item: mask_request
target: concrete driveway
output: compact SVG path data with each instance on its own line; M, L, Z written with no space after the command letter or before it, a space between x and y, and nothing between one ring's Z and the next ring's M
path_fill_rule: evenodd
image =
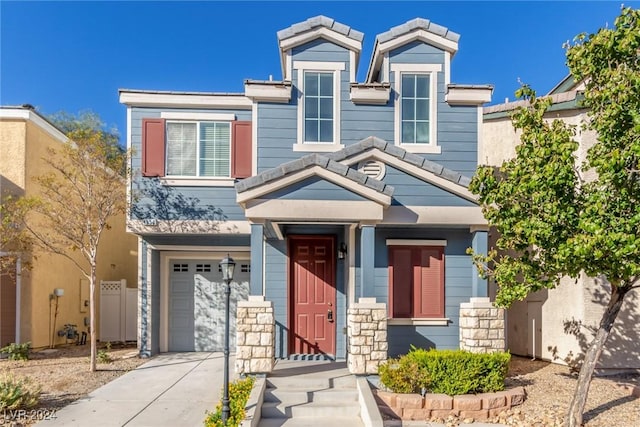
M219 400L223 381L223 353L170 353L156 356L147 363L90 393L87 397L72 403L58 412L56 419L39 422L38 426L92 426L117 427L168 426L201 427L207 410L212 411ZM233 356L230 361L230 378L235 378Z

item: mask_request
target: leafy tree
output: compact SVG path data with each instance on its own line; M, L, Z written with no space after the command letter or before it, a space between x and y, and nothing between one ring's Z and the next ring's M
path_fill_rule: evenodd
M503 306L544 288L555 288L563 275L577 278L581 275L604 278L610 285L609 300L593 340L587 350L566 420L568 427L580 426L590 383L597 362L627 294L640 286L640 11L624 7L613 28L603 28L593 35L580 34L567 49L567 63L575 81L585 81L584 103L589 119L585 126L597 132L599 141L589 149L586 160L581 164L575 155L578 144L574 141L575 129L559 120L548 121L543 119L551 100L536 98L534 90L525 85L515 94L530 101L528 107L518 109L512 116L514 128L522 130L521 142L516 148L516 157L503 163L499 169L480 167L469 188L478 195L488 222L501 234L495 247L487 256L474 255L474 260L499 286L496 302Z
M125 212L126 206L125 182L119 172L126 169L126 154L114 145L106 132L87 128L81 128L70 131L67 136L72 141L57 148L48 150L48 156L42 160L49 166L50 171L34 178L41 187L41 197L25 197L20 200L20 206L30 212L23 223L36 245L49 252L63 256L70 260L89 281L90 289L89 309L90 313L91 371L96 371L96 320L95 316L96 284L96 270L98 262L100 241L104 231L110 228L109 222L114 216Z
M32 240L28 232L22 225L27 212L25 206L18 202L18 198L9 194L3 194L0 203L0 274L7 274L12 276L20 271L16 271L16 261L20 257L22 269L27 268L31 265L29 258L25 258L31 253Z

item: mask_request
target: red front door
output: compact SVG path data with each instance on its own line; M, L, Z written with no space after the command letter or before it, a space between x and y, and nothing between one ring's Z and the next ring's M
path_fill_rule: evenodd
M336 298L334 253L335 239L330 236L289 236L290 269L290 287L291 315L289 347L290 354L328 354L335 355L335 327L336 311L335 302Z

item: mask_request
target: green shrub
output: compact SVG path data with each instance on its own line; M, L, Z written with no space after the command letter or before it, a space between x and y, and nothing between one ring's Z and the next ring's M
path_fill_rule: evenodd
M420 393L423 388L427 388L429 383L429 378L425 369L419 365L416 361L409 357L404 356L397 359L390 359L384 364L379 367L379 373L382 383L388 388L398 393Z
M107 342L105 346L105 349L102 349L98 350L97 355L97 362L103 364L107 364L112 362L113 360L108 351L110 351L111 347L111 343Z
M28 360L31 343L29 342L20 344L12 343L0 349L0 353L5 353L9 355L9 360Z
M40 391L40 387L36 385L27 377L19 378L9 374L4 374L0 380L0 411L22 409L28 409L33 407L38 403Z
M226 427L236 427L240 425L245 416L245 407L255 381L254 377L247 377L233 382L229 384L230 415ZM209 412L204 422L205 427L225 427L222 421L222 401L217 404L215 412Z
M415 378L429 378L425 388L431 393L443 393L451 396L472 393L494 392L504 389L504 380L507 373L510 357L509 353L500 352L487 354L478 354L460 350L428 350L412 347L411 351L397 360L392 360L381 366L379 371L382 384L392 391L401 393L418 392L420 388L415 385ZM389 375L390 366L396 366L395 372Z

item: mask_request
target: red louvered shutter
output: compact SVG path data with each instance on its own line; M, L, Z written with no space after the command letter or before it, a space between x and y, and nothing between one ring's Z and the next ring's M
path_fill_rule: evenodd
M413 254L414 260L414 274L413 317L432 318L439 318L444 317L444 259L443 248L439 247L416 247Z
M412 317L411 308L412 268L412 252L411 248L403 247L389 247L389 260L390 300L389 308L391 317L396 318L408 318Z
M232 131L231 169L231 176L234 178L246 178L252 175L252 121L234 121Z
M161 177L165 175L165 119L143 119L142 124L142 175L146 177Z

